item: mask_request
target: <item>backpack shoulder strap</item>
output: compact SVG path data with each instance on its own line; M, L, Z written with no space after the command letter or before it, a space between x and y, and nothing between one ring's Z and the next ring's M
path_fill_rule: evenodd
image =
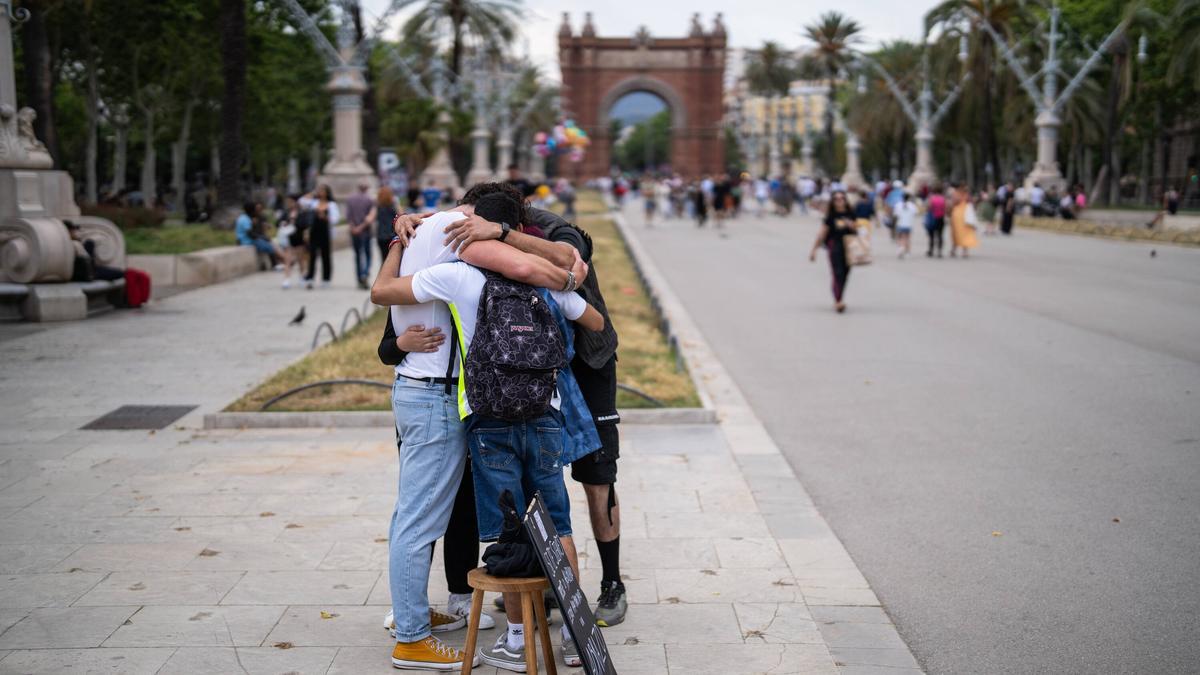
M466 366L463 354L462 344L465 340L462 334L462 323L456 303L447 303L451 316L451 345L446 374L446 394L450 393L450 380L453 375L453 367L454 361L457 355L459 367L459 374L457 382L457 400L460 419L465 419L469 414L466 395Z

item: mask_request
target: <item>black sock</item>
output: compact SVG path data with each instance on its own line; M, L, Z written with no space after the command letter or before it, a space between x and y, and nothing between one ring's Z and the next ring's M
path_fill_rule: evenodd
M601 560L602 566L602 582L620 582L619 561L619 537L607 542L597 541L597 546Z

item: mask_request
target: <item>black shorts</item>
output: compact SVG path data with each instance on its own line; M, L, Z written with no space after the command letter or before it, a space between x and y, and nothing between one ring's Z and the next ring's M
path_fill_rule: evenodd
M597 427L597 431L602 444L601 448L577 460L571 464L571 477L577 482L589 485L608 485L616 483L617 469L617 461L619 457L619 436L617 424L606 424Z
M607 485L615 483L617 472L617 460L619 456L619 435L617 427L619 416L616 410L616 361L615 356L601 369L590 368L578 357L572 361L572 370L579 384L581 391L597 425L597 430L601 443L601 448L571 463L571 476L577 482L593 485Z

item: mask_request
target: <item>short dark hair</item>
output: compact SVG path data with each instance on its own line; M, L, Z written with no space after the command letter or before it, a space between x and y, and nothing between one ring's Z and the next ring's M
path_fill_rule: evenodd
M501 192L495 192L482 196L475 204L475 213L481 217L493 222L514 225L520 222L522 210L520 201L515 199L509 194Z
M524 206L524 196L519 188L510 183L492 182L481 182L472 186L459 200L459 205L476 205L485 196L493 194L506 194L519 204L519 216L515 221L510 221L510 225L524 224L528 222ZM487 218L496 222L500 222L493 219Z

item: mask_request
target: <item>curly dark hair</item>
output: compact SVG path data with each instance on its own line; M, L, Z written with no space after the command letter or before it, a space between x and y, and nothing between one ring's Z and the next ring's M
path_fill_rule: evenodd
M520 214L519 224L529 224L528 214L523 196L519 188L509 183L493 182L481 182L471 186L458 202L459 205L475 205L483 197L490 194L503 193L515 200L519 206Z

